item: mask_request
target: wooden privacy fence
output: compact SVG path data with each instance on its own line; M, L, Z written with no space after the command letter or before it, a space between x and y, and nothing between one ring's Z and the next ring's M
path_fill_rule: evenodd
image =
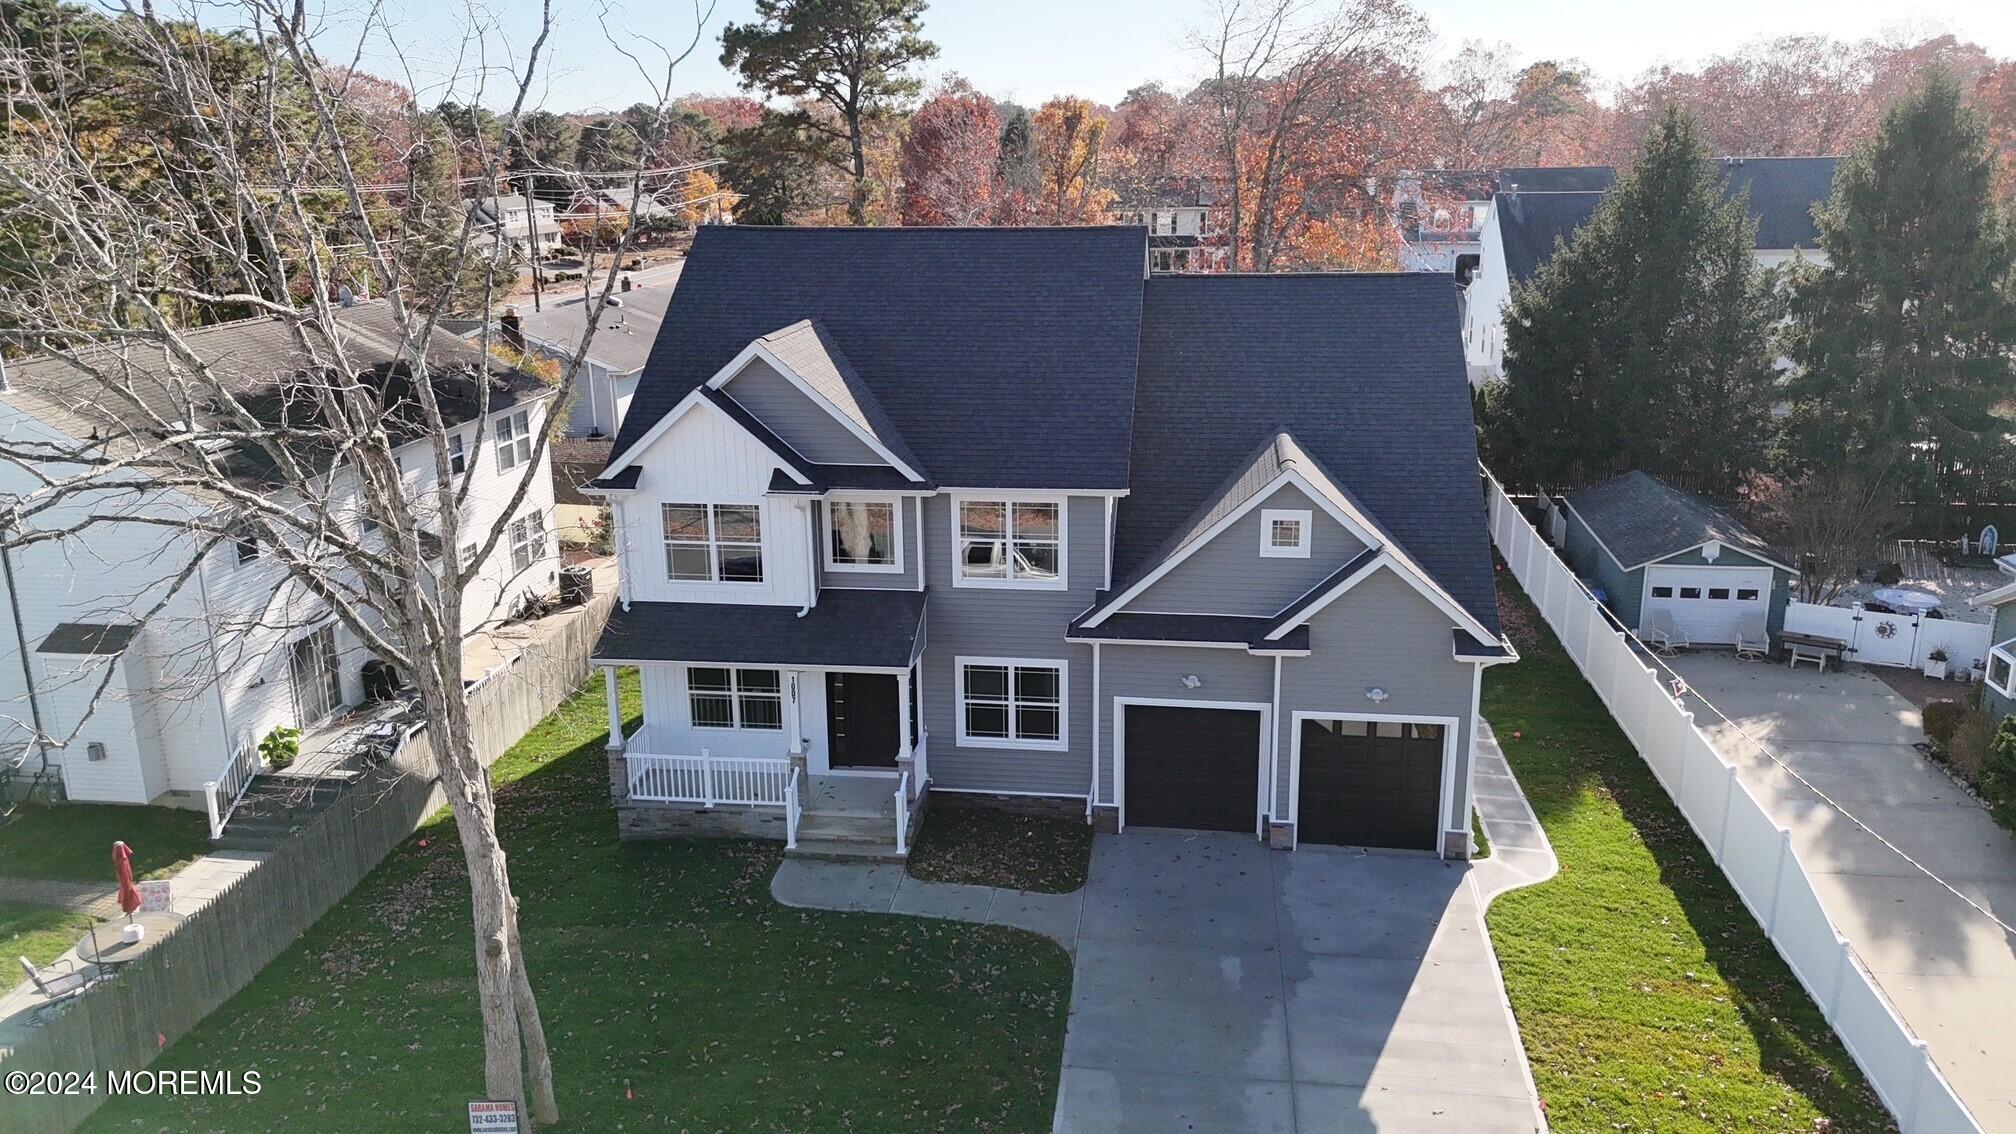
M1737 893L1822 1012L1906 1134L1979 1134L1980 1128L1917 1038L1883 995L1870 973L1829 919L1785 829L1761 806L1660 678L1494 480L1487 475L1491 537L1517 580L1718 864Z
M104 1099L108 1077L145 1068L165 1044L179 1038L240 990L446 802L434 777L427 735L416 731L392 758L357 781L331 806L147 953L119 969L117 976L74 999L66 1011L30 1035L0 1067L0 1072L97 1073L97 1092L77 1095L0 1096L0 1131L64 1134L77 1128ZM584 613L549 626L515 658L482 676L468 694L477 753L486 767L567 698L587 678L588 658L614 597L601 594ZM204 1068L215 1073L245 1068Z

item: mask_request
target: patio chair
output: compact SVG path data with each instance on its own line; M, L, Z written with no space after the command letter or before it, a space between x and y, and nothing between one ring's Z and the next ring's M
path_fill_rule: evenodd
M100 979L101 975L96 966L88 965L81 966L67 959L60 959L49 966L38 968L25 956L19 956L19 963L36 989L50 1001L62 1000L80 993ZM55 966L63 966L60 970Z
M1768 656L1770 649L1770 639L1765 616L1758 613L1742 616L1738 624L1735 655L1740 658L1762 658Z
M1669 656L1681 649L1691 646L1691 641L1686 634L1677 627L1669 610L1656 610L1651 614L1649 627L1641 626L1640 637L1654 652Z

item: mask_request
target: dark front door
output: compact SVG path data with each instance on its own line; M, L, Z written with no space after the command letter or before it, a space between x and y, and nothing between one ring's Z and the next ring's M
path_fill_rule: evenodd
M1299 842L1409 849L1436 850L1440 826L1438 814L1445 747L1444 724L1338 720L1305 720L1301 726L1300 785L1297 819Z
M832 672L827 677L828 762L831 768L894 768L901 743L901 727L898 678L892 674Z
M1129 825L1251 832L1256 829L1261 715L1258 711L1170 706L1130 705L1124 711L1126 821Z

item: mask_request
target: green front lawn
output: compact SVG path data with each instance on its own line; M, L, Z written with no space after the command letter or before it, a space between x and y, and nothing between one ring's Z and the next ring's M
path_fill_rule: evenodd
M617 842L603 749L606 717L599 680L527 737L498 764L499 819L521 908L528 959L552 1048L564 1131L1047 1130L1053 1108L1070 985L1069 961L1053 942L1021 931L918 918L795 910L777 905L767 892L780 847L740 841ZM474 997L466 881L453 824L443 816L399 849L239 995L166 1052L156 1069L259 1068L265 1088L256 1098L116 1098L86 1128L93 1131L197 1132L332 1128L426 1134L460 1127L467 1100L482 1095L480 1024ZM633 671L624 696L630 716L641 709Z
M1522 661L1486 671L1482 706L1561 861L1560 875L1546 884L1501 895L1488 912L1489 927L1539 1089L1556 1131L1882 1131L1896 1128L1852 1061L1641 759L1507 573L1501 571L1501 609Z
M50 907L0 900L0 965L4 965L5 976L0 978L0 992L27 978L19 967L17 957L24 956L39 966L52 961L76 943L94 922L88 916Z
M115 883L111 855L113 842L123 840L133 849L135 874L143 878L167 877L209 850L207 819L198 811L161 807L69 803L53 805L24 805L0 829L0 875L104 883L108 888Z
M1018 814L1000 809L936 802L928 811L906 866L910 875L924 880L974 884L1052 893L1068 893L1084 887L1093 843L1093 828L1082 819Z

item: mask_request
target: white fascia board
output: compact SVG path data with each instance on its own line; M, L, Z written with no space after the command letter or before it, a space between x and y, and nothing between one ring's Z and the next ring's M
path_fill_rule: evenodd
M721 390L753 360L760 359L770 366L857 439L881 456L887 463L912 481L922 483L925 479L892 452L878 439L821 393L759 340L755 340L703 385Z
M1624 569L1628 572L1655 565L1663 565L1668 559L1697 550L1712 543L1767 565L1796 573L1796 568L1742 547L1738 547L1719 539L1711 539L1673 551ZM1693 566L1747 568L1749 564L1706 564L1685 564L1673 565L1682 567Z

